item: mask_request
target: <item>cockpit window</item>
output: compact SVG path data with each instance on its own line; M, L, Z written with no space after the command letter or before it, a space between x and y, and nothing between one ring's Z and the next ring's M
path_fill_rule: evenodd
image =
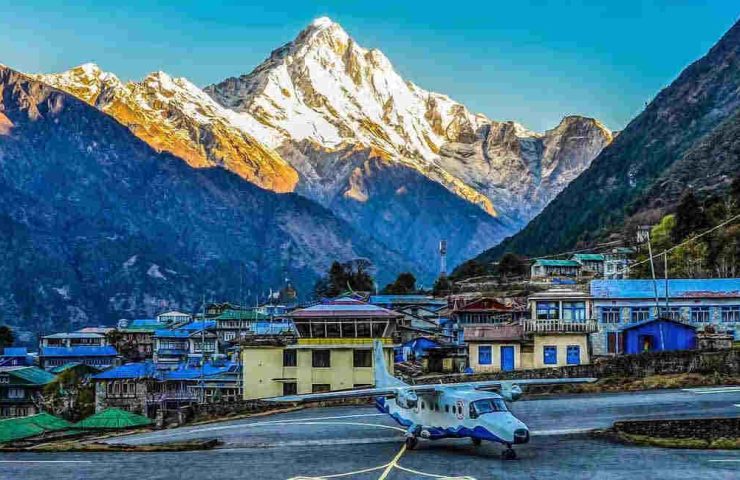
M488 413L501 412L506 412L508 409L503 399L497 398L492 399L485 399L472 402L470 406L471 417L475 418L480 415Z

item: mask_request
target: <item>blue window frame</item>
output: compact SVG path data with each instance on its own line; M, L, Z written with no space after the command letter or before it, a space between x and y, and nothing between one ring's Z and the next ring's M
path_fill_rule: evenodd
M699 306L697 307L691 307L691 321L698 323L705 323L709 322L710 318L710 308L707 306Z
M621 318L620 317L620 307L601 307L601 323L619 323Z
M650 313L649 307L632 307L631 312L631 322L638 322L643 321L649 319Z
M559 308L557 302L536 302L536 309L537 319L559 319Z
M586 321L586 302L563 302L562 306L563 314L563 320L576 321Z
M478 346L478 363L481 365L492 365L492 346Z
M722 322L735 323L740 323L740 305L735 306L725 306L721 307L721 318Z
M543 346L543 360L544 364L549 365L557 365L557 346Z
M567 356L566 360L568 365L580 365L580 345L567 345Z

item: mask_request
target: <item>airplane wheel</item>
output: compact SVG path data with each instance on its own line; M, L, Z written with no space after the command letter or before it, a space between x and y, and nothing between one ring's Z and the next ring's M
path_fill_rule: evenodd
M502 454L502 459L505 460L515 460L517 457L516 453L513 449L509 448L509 449L503 451Z
M408 450L413 450L418 444L418 439L415 437L407 437L405 441L405 444Z
M478 438L473 438L471 439L474 446L480 446L482 444L482 440Z

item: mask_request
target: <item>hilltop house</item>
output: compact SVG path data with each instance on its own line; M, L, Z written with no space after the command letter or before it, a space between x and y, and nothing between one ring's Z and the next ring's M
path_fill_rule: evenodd
M581 274L582 265L578 262L574 260L542 259L537 259L532 265L530 269L530 275L532 279L544 279L552 277L579 277Z
M581 273L589 273L595 276L602 276L604 272L605 257L601 254L591 253L576 253L570 259L577 262L581 265Z

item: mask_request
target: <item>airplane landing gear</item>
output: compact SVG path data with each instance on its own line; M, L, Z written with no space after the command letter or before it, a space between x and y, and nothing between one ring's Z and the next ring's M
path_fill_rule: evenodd
M507 445L507 449L502 452L502 459L505 460L515 460L517 457L516 453L511 447L511 445Z
M418 444L418 439L414 436L407 436L405 440L405 444L407 449L409 450L413 450Z
M473 445L476 446L476 447L481 445L482 444L482 440L478 438L471 438Z

